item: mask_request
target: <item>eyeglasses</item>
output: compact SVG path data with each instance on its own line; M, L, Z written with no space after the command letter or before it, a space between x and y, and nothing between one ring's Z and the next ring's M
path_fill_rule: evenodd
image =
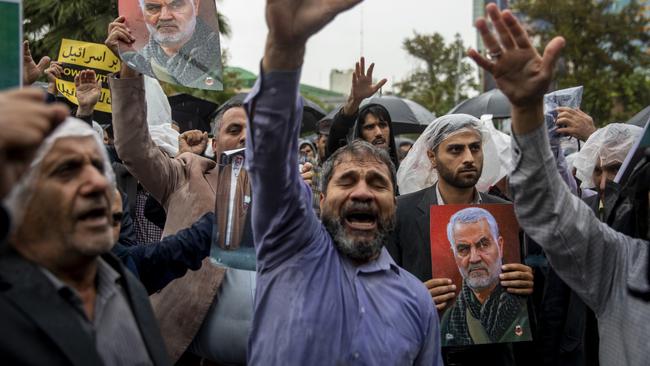
M189 1L187 0L174 0L169 3L165 4L155 3L144 3L144 10L147 15L152 16L159 15L163 7L166 7L169 12L177 12L181 10L188 5Z

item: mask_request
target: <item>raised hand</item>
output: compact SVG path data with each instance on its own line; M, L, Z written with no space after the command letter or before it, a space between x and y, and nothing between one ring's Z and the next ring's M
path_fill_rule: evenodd
M191 130L185 132L180 135L178 139L179 143L179 147L178 156L182 153L189 152L193 153L197 155L202 155L207 147L208 141L208 133L197 130Z
M350 95L347 102L343 108L343 113L348 116L354 115L357 111L360 104L364 99L369 97L376 93L388 80L384 78L374 85L372 82L373 69L375 64L371 63L366 72L365 65L365 58L362 56L355 66L355 70L352 76L352 85Z
M499 11L496 5L492 3L485 7L497 34L489 30L485 19L479 18L475 24L480 33L490 58L486 58L473 49L468 50L468 55L481 67L493 75L498 87L509 99L513 107L513 121L517 113L525 111L531 112L530 108L535 107L535 120L541 112L543 96L547 91L551 81L555 64L565 43L563 37L556 37L548 43L541 57L532 45L526 32L518 21L509 10ZM526 118L519 118L520 123L516 123L514 127L516 133L529 132L544 120L531 121Z
M87 116L91 114L101 95L101 90L102 82L96 80L96 73L92 70L84 70L74 77L76 92L76 96L78 101L79 107L76 114L78 116Z
M44 72L49 65L51 60L49 56L45 56L36 64L32 57L28 41L23 41L23 85L26 86L33 84L36 80L44 74Z
M48 80L48 93L55 95L59 92L56 85L56 79L60 79L63 72L63 68L60 63L54 61L51 62L49 67L44 70L44 72Z
M533 293L534 279L532 268L526 265L518 263L510 263L502 266L502 272L500 275L500 285L506 289L510 293L520 295L530 295Z
M65 119L69 112L66 106L58 103L50 104L44 104L44 92L32 87L0 93L0 148L0 199L4 198L9 191L28 167L33 155L44 139L57 125Z
M305 45L308 39L341 13L346 10L361 2L363 0L267 0L266 12L266 20L269 30L267 38L265 54L263 61L263 69L267 71L278 70L294 70L301 66L303 60Z
M559 107L556 111L558 112L558 116L556 120L556 126L558 126L557 132L560 133L566 134L584 141L586 141L596 130L594 123L593 118L579 109L575 109L566 107Z
M126 19L124 16L120 16L110 23L108 27L108 34L107 38L104 43L119 59L119 55L120 44L124 47L130 47L136 41L130 30L126 25Z

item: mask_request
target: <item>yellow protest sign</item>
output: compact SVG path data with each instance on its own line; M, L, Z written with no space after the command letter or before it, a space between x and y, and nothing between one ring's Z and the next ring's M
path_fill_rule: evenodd
M58 59L63 69L63 75L56 82L57 88L61 94L65 96L68 100L78 105L74 81L74 77L84 70L91 69L95 71L98 81L102 81L102 90L100 98L95 108L95 110L111 113L111 101L110 92L107 80L107 74L119 71L121 66L120 61L109 48L102 44L91 43L67 39L63 39L60 50Z

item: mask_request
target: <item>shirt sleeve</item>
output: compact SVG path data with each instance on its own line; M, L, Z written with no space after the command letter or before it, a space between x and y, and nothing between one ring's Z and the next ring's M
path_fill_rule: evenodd
M543 247L551 264L561 278L582 298L584 302L598 314L606 306L614 287L626 282L625 275L631 254L638 251L640 243L615 231L599 221L588 206L577 197L573 195L558 173L555 160L550 149L546 129L542 126L533 132L522 135L514 135L512 140L514 168L510 177L510 188L513 196L515 210L519 223L525 232Z
M161 204L166 207L169 196L186 181L184 167L178 159L173 159L164 154L152 139L148 128L145 90L143 75L137 77L122 79L114 76L109 78L112 100L113 127L115 138L115 148L128 170Z
M430 308L428 315L429 316L428 329L426 336L421 348L420 353L413 364L416 366L428 366L432 365L439 366L443 366L440 339L440 331L438 315L434 310L434 307L427 298L427 302Z
M246 164L252 184L252 229L257 255L257 269L259 273L272 269L290 258L305 248L320 231L320 224L313 211L311 204L311 190L302 180L298 170L298 139L302 117L303 105L299 92L300 70L288 72L271 72L267 74L260 72L260 77L246 100L245 105L249 119L246 146Z

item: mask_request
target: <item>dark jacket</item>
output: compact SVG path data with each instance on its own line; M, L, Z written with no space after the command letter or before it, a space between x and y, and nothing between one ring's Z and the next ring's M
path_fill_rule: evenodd
M0 360L7 365L103 365L96 349L95 340L85 332L74 309L58 294L50 281L36 265L24 259L13 248L7 247L0 255L0 323L4 336L0 337ZM146 292L135 277L126 271L118 259L109 253L101 257L121 275L120 284L123 288L149 355L155 365L171 365L163 341Z
M195 270L200 269L202 260L210 254L211 237L214 220L214 213L206 213L192 226L177 233L164 238L159 242L129 246L122 245L119 241L114 247L112 252L121 259L125 266L139 279L150 294L154 293L162 289L171 281L184 275L188 269Z
M377 106L385 111L388 118L387 122L390 130L389 143L389 152L391 159L395 165L396 170L399 166L399 162L392 121L388 112L384 107L378 104L367 104L360 108L357 114L351 117L345 116L342 109L334 116L330 130L325 157L325 161L339 148L347 145L349 139L353 140L361 137L361 128L363 125L363 121L360 121L360 117L364 115L365 110L371 107Z

